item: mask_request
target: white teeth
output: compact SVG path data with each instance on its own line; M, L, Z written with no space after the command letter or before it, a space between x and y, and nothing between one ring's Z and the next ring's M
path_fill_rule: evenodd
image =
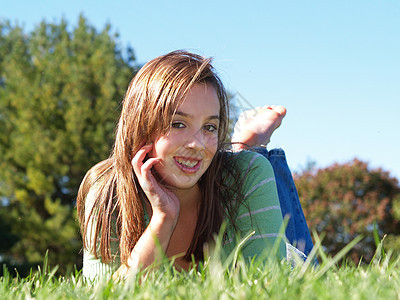
M178 163L179 163L183 165L191 168L198 164L198 161L187 160L181 159L176 159Z

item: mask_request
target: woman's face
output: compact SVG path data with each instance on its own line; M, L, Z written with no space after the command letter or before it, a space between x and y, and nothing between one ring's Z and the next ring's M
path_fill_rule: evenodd
M219 116L220 109L219 100L216 92L212 85L200 84L195 84L189 91L181 106L177 110L176 114L173 117L170 132L163 136L158 137L154 142L154 146L150 154L151 157L156 157L161 158L160 162L153 167L158 180L167 187L181 189L189 189L195 186L208 168L217 150L218 140Z

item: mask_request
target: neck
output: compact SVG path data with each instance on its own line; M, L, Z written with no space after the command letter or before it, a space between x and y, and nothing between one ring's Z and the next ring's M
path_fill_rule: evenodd
M180 212L197 210L199 202L200 202L201 198L201 194L200 189L198 184L196 184L196 185L188 189L172 189L172 190L180 200Z

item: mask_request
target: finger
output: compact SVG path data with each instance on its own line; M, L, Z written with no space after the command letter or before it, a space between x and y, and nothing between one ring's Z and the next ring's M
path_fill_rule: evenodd
M285 117L286 113L287 113L287 109L283 106L279 105L271 105L270 108L271 109L278 113L279 114L283 117Z
M160 184L156 179L151 171L152 167L156 164L160 162L162 160L159 158L150 158L142 165L141 170L141 176L137 178L139 179L139 183L151 202L150 198L155 195L160 196L160 192L162 191Z
M139 176L140 176L140 171L142 164L143 166L143 161L148 153L150 152L153 146L154 145L148 145L141 147L133 157L131 161L132 166L136 175Z
M158 184L151 171L152 167L156 164L162 159L159 158L149 158L148 160L140 165L136 165L135 168L138 168L138 171L134 171L137 176L139 183L143 189L145 191L149 192L154 193L154 187Z
M143 177L150 181L153 179L153 176L151 171L152 167L161 161L161 158L149 158L141 167L141 171L142 177Z
M135 160L132 164L136 175L142 188L150 186L148 185L150 184L154 184L154 179L152 176L151 170L154 165L158 163L161 159L159 158L149 158L144 162L143 163L144 156L141 152L136 158L135 156Z

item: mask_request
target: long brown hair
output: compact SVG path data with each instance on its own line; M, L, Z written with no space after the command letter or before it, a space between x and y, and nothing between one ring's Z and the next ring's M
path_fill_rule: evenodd
M146 199L131 166L131 159L144 143L152 141L156 137L167 132L169 128L174 114L192 85L198 83L211 84L216 90L220 104L220 123L218 135L219 141L218 150L210 166L199 182L203 200L199 204L199 213L195 232L185 258L190 259L192 254L198 259L202 259L203 245L212 238L213 234L218 232L222 223L226 207L221 199L226 198L222 189L222 173L223 155L222 146L227 134L228 120L228 106L226 93L222 83L211 64L211 59L183 51L176 51L156 58L144 65L131 82L126 93L116 133L116 139L111 156L90 169L83 180L78 193L77 206L84 246L88 249L97 257L99 253L104 263L113 259L110 247L111 231L115 229L119 240L119 247L121 262L126 264L133 248L145 229L143 203ZM94 184L98 185L94 197L94 202L91 209L85 213L85 199L90 189ZM116 223L116 228L112 228L112 216L117 216ZM87 236L91 237L88 242ZM87 235L90 229L91 234Z

